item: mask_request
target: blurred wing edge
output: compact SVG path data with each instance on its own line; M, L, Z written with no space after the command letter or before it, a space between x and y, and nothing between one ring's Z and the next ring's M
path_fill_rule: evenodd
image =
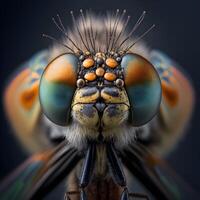
M24 199L41 199L57 186L64 178L68 176L71 171L76 165L80 161L81 157L80 153L74 148L69 145L66 140L53 149L40 153L36 154L31 157L24 163L15 171L0 184L0 200L8 200L13 199L11 200Z
M126 149L124 149L119 152L119 156L120 156L124 165L128 170L156 199L171 200L179 200L195 198L199 197L198 193L185 182L182 178L178 176L170 166L163 160L159 157L153 154L143 145L137 142L130 144Z
M152 133L152 137L156 136L155 140L156 142L150 146L152 151L159 155L165 155L171 152L178 143L183 137L187 131L190 125L190 122L194 107L195 99L195 93L192 84L191 79L187 75L183 69L173 60L161 51L157 50L152 50L150 54L150 61L154 66L160 76L162 89L162 99L160 108L158 114L156 117L157 124Z
M38 122L40 118L41 114L41 109L38 94L40 77L49 61L49 50L41 50L30 58L30 59L22 64L10 78L7 83L5 87L3 97L3 101L5 113L9 123L13 130L13 132L17 139L25 150L31 153L36 153L40 151L50 147L50 145L45 137L45 134L42 134Z

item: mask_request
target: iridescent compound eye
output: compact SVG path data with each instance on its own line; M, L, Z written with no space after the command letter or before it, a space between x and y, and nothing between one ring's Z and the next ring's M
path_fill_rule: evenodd
M160 79L158 74L151 63L144 58L136 54L126 54L122 59L121 66L124 70L124 77L125 85L128 94L131 107L130 116L131 124L135 126L139 126L143 125L153 118L157 112L159 108L161 100L161 86Z
M66 126L69 121L70 116L69 116L72 98L75 90L77 78L78 59L75 55L71 54L63 54L52 61L46 68L41 78L40 85L39 93L40 97L40 103L43 111L46 116L53 122L57 124L62 126Z

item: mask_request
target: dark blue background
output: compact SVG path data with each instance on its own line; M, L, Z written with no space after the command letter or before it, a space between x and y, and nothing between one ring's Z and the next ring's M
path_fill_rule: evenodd
M18 65L29 58L36 52L49 46L51 42L41 37L42 33L48 33L52 35L58 36L59 34L56 29L51 20L52 17L59 13L66 24L71 24L69 11L73 10L78 13L79 8L87 9L91 8L93 11L104 13L108 10L121 9L127 9L127 13L131 15L133 24L143 10L147 10L147 16L144 23L146 27L152 23L156 23L156 29L145 38L151 47L160 49L176 60L188 73L193 81L196 93L196 105L193 118L188 129L188 133L170 157L169 160L171 164L181 176L197 190L200 190L200 131L200 109L199 105L200 97L200 92L199 88L200 84L200 52L199 48L200 42L200 14L198 0L188 1L178 1L138 0L114 0L110 1L106 0L96 1L92 0L82 1L73 0L69 1L65 0L55 1L36 1L14 0L12 1L0 1L1 11L0 27L1 41L0 45L1 51L0 68L1 92L1 96L7 79L12 72L16 70ZM8 173L27 157L17 143L7 122L6 121L2 103L1 103L0 110L0 125L0 179Z

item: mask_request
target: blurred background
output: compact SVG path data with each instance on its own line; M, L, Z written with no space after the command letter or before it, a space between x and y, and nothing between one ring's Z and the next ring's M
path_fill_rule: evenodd
M181 65L190 76L196 92L196 105L193 117L188 127L187 134L181 141L175 150L169 155L168 160L172 166L195 190L200 191L200 132L200 109L199 105L200 99L200 63L199 59L200 53L200 24L199 20L200 16L199 8L199 4L197 0L186 1L182 0L173 1L151 0L103 0L99 1L91 0L80 1L74 0L66 0L52 1L48 0L38 1L15 0L9 1L2 0L0 8L1 10L0 31L1 65L0 77L1 82L0 86L1 98L8 78L17 68L22 62L30 58L33 54L42 49L49 47L53 43L41 37L43 32L58 37L60 34L50 19L59 13L67 27L70 27L71 21L69 10L73 10L78 14L80 8L85 9L91 9L95 12L104 14L107 10L126 9L128 15L131 15L131 25L135 22L144 9L147 13L142 30L154 23L156 27L145 39L148 45L154 48L162 50ZM0 179L1 179L23 161L27 156L17 142L7 121L4 112L2 102L1 101L0 109Z

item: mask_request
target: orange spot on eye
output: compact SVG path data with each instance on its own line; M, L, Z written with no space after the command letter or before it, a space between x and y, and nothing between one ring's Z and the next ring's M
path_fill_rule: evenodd
M102 76L104 75L105 71L102 67L100 67L96 69L96 75L101 77Z
M20 101L23 107L28 110L31 109L31 108L35 101L38 96L39 81L36 82L29 88L22 92L21 96L20 97Z
M105 72L104 78L109 81L114 81L116 79L116 75L113 73L107 72L106 74Z
M88 68L92 67L94 64L94 60L92 58L88 58L84 60L83 63L83 67Z
M85 74L84 78L89 81L94 81L96 78L96 74L92 72Z
M112 58L107 58L106 61L106 65L110 67L110 68L114 68L118 66L118 64L116 60Z
M140 58L139 59L132 61L128 64L127 71L125 75L125 83L127 86L131 85L138 84L150 81L154 81L152 80L156 79L156 75L152 65L145 60Z
M76 84L76 73L74 69L72 64L67 61L63 56L58 58L53 61L48 65L44 75L47 80L53 82L63 83L68 85L75 86Z
M163 95L168 103L169 103L170 106L176 106L176 105L178 102L178 94L177 90L168 84L164 81L161 82L162 87Z

